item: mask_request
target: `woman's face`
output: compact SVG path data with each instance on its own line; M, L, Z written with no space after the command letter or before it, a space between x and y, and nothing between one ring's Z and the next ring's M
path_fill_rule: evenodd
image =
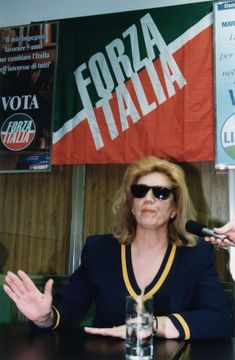
M170 193L168 198L164 200L156 198L153 193L152 189L149 189L145 196L140 198L134 197L133 201L132 212L136 219L137 223L137 227L140 227L148 229L156 229L167 228L170 219L175 217L176 213L176 206L174 201L174 197L172 192ZM171 180L164 174L157 172L156 172L140 177L137 184L152 186L157 186L171 188L173 187Z

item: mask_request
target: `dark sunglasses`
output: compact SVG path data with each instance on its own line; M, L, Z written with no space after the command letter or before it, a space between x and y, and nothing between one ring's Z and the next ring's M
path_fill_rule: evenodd
M155 198L162 200L167 200L172 192L175 198L175 196L174 189L166 187L158 186L149 186L142 184L135 184L131 185L131 192L134 198L141 198L145 197L149 190L152 189L153 194Z

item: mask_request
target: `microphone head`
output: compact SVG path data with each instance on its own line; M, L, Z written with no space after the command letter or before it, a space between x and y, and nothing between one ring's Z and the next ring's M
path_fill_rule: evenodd
M202 230L204 227L205 229L205 225L199 223L193 220L188 220L186 223L185 228L187 232L191 233L200 237L206 236L205 235Z

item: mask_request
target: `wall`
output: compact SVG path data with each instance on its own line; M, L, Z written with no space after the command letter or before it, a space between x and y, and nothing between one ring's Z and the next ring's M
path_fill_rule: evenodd
M191 0L133 0L49 0L0 0L0 6L1 10L0 15L0 26L16 25L25 24L35 21L48 20L64 18L84 16L89 15L109 13L148 8L158 7L172 5L206 1L204 0L195 1Z
M2 206L0 213L2 219L0 245L8 252L0 271L4 272L9 269L16 270L20 267L29 272L65 274L68 268L70 234L71 200L73 196L72 177L72 167L64 168L54 167L52 173L46 176L42 174L28 175L0 174L0 202ZM24 24L38 21L124 11L204 1L174 0L80 0L0 0L0 27ZM92 233L110 232L112 198L120 183L125 167L118 165L88 165L86 169L86 181L84 217L80 212L80 218L84 219L84 225L83 238ZM213 162L202 162L204 163L183 164L193 200L198 211L200 220L212 226L221 224L228 218L227 173L216 171ZM221 278L228 277L225 265L226 255L218 250L217 263ZM100 214L106 214L102 218ZM39 220L40 226L37 226Z

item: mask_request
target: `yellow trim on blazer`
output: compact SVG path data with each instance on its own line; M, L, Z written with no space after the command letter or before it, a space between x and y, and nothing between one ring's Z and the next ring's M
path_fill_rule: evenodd
M56 315L56 322L53 328L51 329L53 330L57 328L60 322L60 314L58 310L57 310L55 306L52 305L52 307L54 311L54 312Z
M166 266L162 274L157 282L149 292L144 295L143 299L144 301L149 298L158 291L158 290L161 286L165 280L171 268L175 255L177 246L173 243L172 247ZM137 298L137 295L133 289L130 283L127 270L126 257L126 245L122 244L121 245L121 253L122 271L125 284L129 293L133 298Z
M190 330L188 325L185 320L180 314L176 313L174 313L173 316L175 316L178 320L182 326L185 334L185 340L191 339L190 338Z

